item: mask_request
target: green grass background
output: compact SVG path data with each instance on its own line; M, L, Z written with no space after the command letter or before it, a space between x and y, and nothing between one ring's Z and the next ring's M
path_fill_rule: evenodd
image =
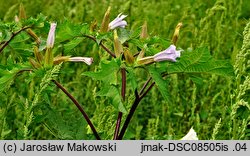
M114 18L121 12L127 15L128 29L134 29L141 26L145 20L148 24L148 32L151 37L157 35L171 40L175 27L179 22L183 22L177 46L186 49L194 49L201 46L208 46L213 56L218 59L228 59L235 65L236 56L241 50L243 39L243 31L250 17L250 4L248 0L141 0L134 1L122 0L36 0L22 0L28 17L35 17L40 13L46 15L50 21L61 22L68 19L76 23L89 23L95 20L100 24L107 7L112 6L111 17ZM155 87L140 104L125 135L125 139L179 139L185 135L192 126L196 130L199 139L250 139L249 111L247 105L238 104L239 99L234 97L240 93L239 84L243 84L245 79L239 81L232 79L214 75L202 75L202 79L188 76L183 74L171 76L169 89L172 99L171 103L165 101ZM32 124L28 127L29 133L28 139L95 139L81 115L68 98L51 84L46 90L46 94L42 98L36 110ZM82 72L96 68L92 67L87 67L80 64L70 64L63 65L59 78L60 81L80 102L84 107L99 131L103 139L112 139L117 113L107 100L94 96L100 85L96 82L87 77L81 76ZM23 128L25 112L25 98L31 101L37 91L36 86L39 82L27 80L25 74L18 78L7 92L0 94L0 125L1 139L23 139ZM6 1L0 0L0 19L5 22L14 20L14 16L18 14L19 0ZM98 59L98 47L89 42L75 49L72 54L80 56L96 53L93 57ZM242 97L250 105L249 88ZM249 71L244 71L241 76L246 76ZM133 97L128 97L129 101L133 101ZM139 86L146 80L142 79Z

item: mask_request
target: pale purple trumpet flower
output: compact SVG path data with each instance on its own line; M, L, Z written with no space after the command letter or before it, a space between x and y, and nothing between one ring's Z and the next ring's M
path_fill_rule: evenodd
M87 65L91 65L93 62L93 58L89 57L72 57L68 59L70 60L68 61L75 62L83 62L87 64Z
M125 28L125 27L127 24L128 23L124 20L122 20L128 16L126 15L119 14L113 21L109 23L109 29L112 29L110 30L117 28L117 27L124 28Z
M54 23L51 23L50 26L50 28L47 40L47 48L53 48L55 39L55 35L56 25L58 24Z
M176 46L174 45L170 45L169 48L168 48L165 50L154 55L153 58L155 62L158 62L167 60L169 61L176 62L176 58L180 57L180 52L183 50L176 50Z

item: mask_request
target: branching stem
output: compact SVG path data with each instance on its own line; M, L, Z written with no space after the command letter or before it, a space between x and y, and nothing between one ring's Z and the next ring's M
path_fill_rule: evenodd
M127 128L128 128L128 126L136 109L140 102L152 88L155 84L155 82L152 82L150 86L149 86L145 92L144 91L148 85L152 78L150 77L145 83L140 91L139 95L136 90L135 93L135 97L136 97L133 104L127 117L122 128L120 133L118 137L119 140L122 140L123 137Z
M140 96L144 91L147 86L152 79L152 77L150 77L144 84L142 88L139 93Z
M5 41L6 42L1 42L1 44L3 44L1 48L0 49L0 54L6 46L12 41L10 40L13 40L15 36L16 36L23 31L27 29L31 28L31 26L26 26L24 27L23 27L19 30L13 33L12 34L12 35L9 40Z
M102 41L98 44L107 52L114 58L116 58L115 53L114 53L108 48L104 45ZM88 35L84 35L84 37L86 37L96 42L97 42L97 39L95 37Z

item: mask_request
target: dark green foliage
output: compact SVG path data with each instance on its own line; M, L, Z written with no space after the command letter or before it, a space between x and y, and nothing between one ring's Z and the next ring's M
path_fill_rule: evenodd
M219 60L215 60L210 54L208 49L206 48L199 48L192 52L183 52L182 55L181 59L177 62L171 64L167 66L167 72L168 74L175 73L203 73L216 74L226 76L234 76L234 72L233 67L230 63L229 61Z

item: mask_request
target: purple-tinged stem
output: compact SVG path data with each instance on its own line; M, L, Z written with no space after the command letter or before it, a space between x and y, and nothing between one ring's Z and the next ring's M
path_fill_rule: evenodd
M133 104L127 117L122 128L120 133L118 137L119 140L122 140L123 137L127 128L128 128L128 126L136 109L140 102L152 88L155 84L155 82L152 83L147 89L143 94L143 92L146 88L146 87L152 78L149 78L145 83L142 88L139 94L139 96L136 90L135 93L135 97L136 97Z
M54 82L57 86L60 89L67 95L79 110L82 114L90 127L97 140L101 140L101 139L96 130L90 119L87 114L76 99L63 87L60 83L55 80L52 80L52 82Z
M12 39L13 41L14 37L23 31L29 28L31 28L31 26L26 26L17 31L13 33L12 34L12 35L8 41L1 43L3 44L1 48L0 49L0 54L3 50L11 41Z
M116 58L115 53L114 53L105 46L102 42L102 40L99 45L107 52L114 58ZM97 42L97 39L95 37L88 35L84 35L84 37L86 37L96 42Z
M122 81L121 94L123 102L125 101L126 87L126 70L125 68L121 68ZM114 138L112 139L117 140L118 138L119 132L121 120L122 120L122 114L123 116L122 112L119 112L118 114L117 123L116 121L116 126L114 136Z

